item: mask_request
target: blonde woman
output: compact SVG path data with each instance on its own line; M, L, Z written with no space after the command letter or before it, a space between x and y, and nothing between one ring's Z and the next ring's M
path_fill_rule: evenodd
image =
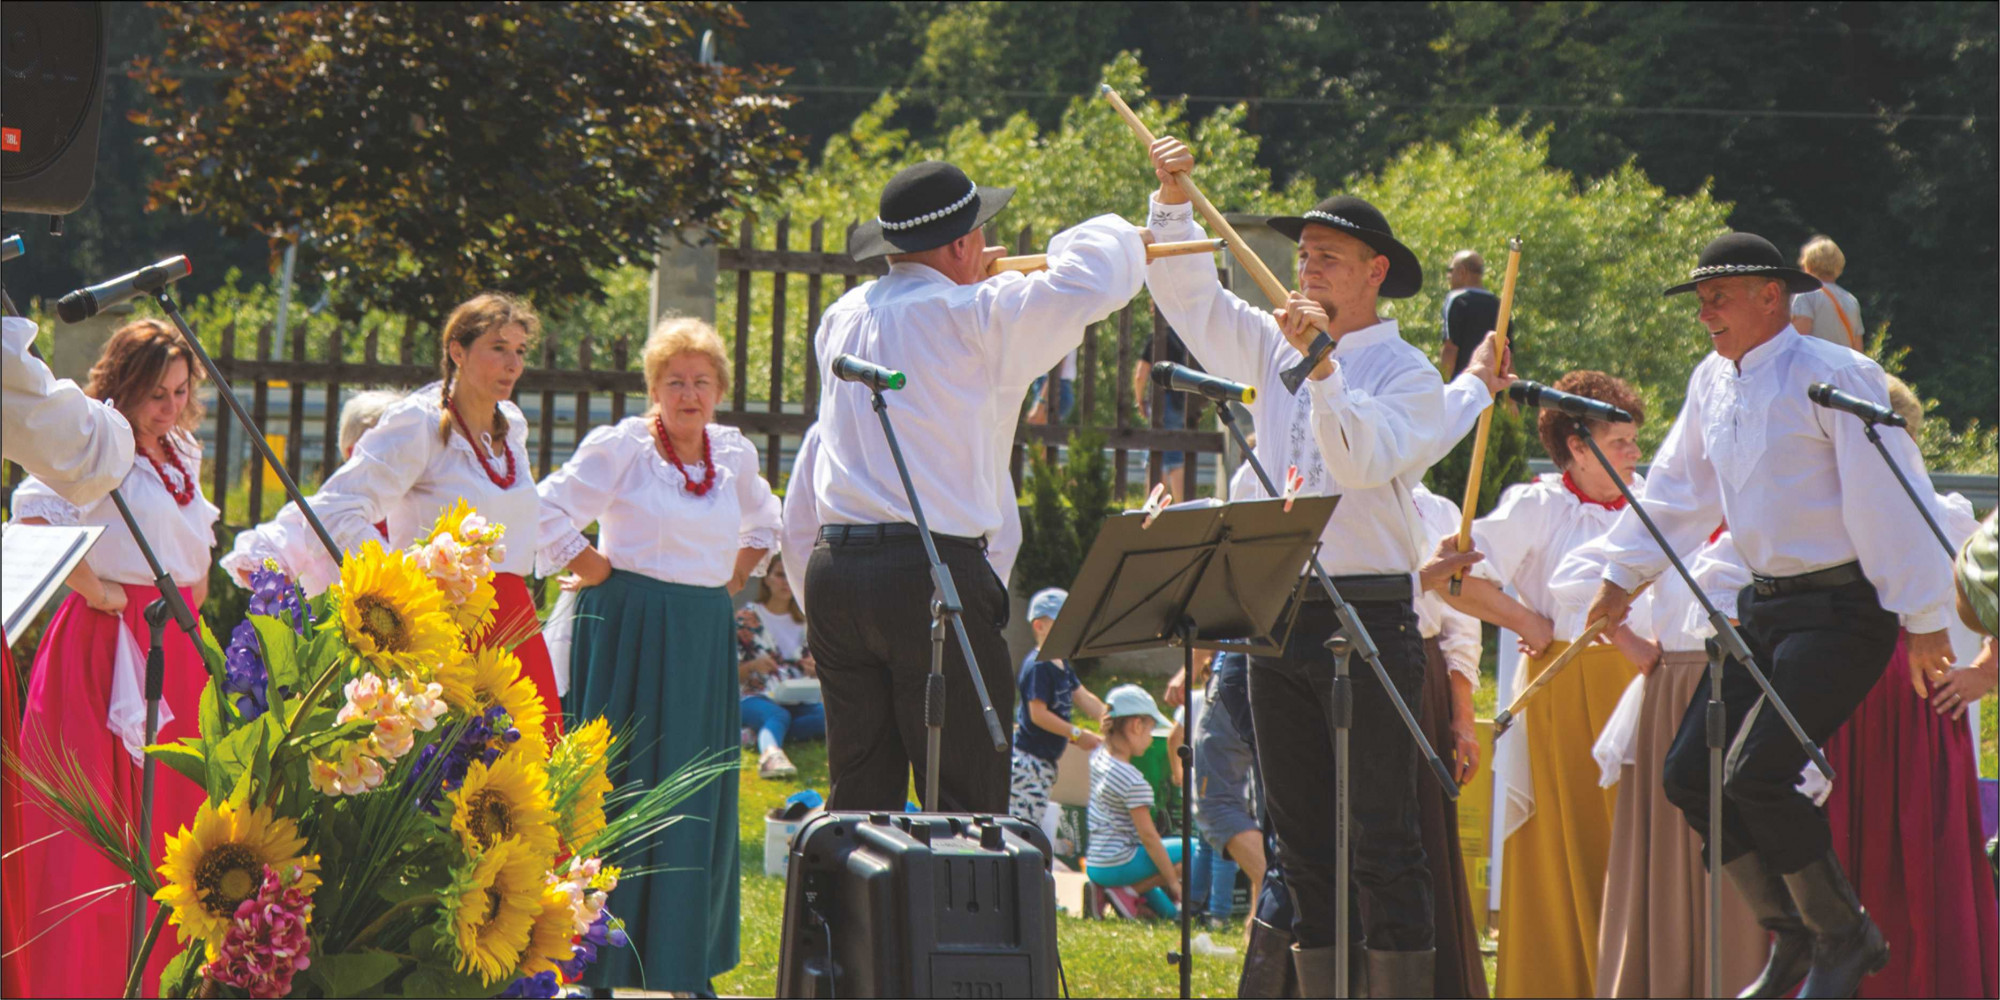
M702 321L672 317L659 325L644 345L643 360L651 406L646 413L592 431L569 461L539 485L544 511L538 560L544 576L568 569L568 587L581 588L572 641L567 707L582 717L605 716L615 731L630 734L624 781L649 785L691 762L737 750L740 738L738 648L731 596L778 540L780 504L761 474L757 449L741 432L713 423L715 408L730 386L731 364L719 335ZM607 949L586 974L587 984L714 995L708 981L739 961L738 783L722 779L701 789L680 808L691 820L675 824L622 863L652 873L626 888L617 912L633 931L631 949ZM594 521L600 530L594 547L581 532Z
M382 414L379 424L360 437L349 460L323 484L315 508L338 545L350 553L385 536L392 547L404 547L432 528L441 513L461 498L490 523L505 525L504 553L494 566L495 622L475 642L509 645L547 707L545 734L552 742L561 732L561 712L546 646L538 631L537 610L524 582L536 554L540 506L527 456L527 421L510 398L541 328L539 318L528 302L503 293L478 294L453 310L442 330L440 350L441 381L420 388Z
M1858 301L1849 291L1834 282L1844 273L1846 260L1842 251L1828 236L1816 235L1800 250L1799 267L1822 283L1822 289L1795 294L1792 299L1791 323L1801 333L1817 337L1862 352L1866 336Z

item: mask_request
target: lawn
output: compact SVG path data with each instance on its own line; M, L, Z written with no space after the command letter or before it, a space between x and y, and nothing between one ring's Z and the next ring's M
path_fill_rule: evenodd
M742 840L742 964L717 979L714 984L719 995L765 997L774 993L781 940L784 881L762 875L763 815L792 792L808 786L826 792L827 774L824 744L810 743L786 747L801 773L786 781L765 781L757 778L755 754L746 750L740 780L739 818ZM1077 996L1178 996L1178 972L1164 961L1166 951L1179 948L1177 924L1084 920L1060 916L1057 934L1070 994ZM1216 934L1217 943L1239 949L1236 956L1197 959L1194 968L1194 996L1233 997L1240 960L1240 937Z

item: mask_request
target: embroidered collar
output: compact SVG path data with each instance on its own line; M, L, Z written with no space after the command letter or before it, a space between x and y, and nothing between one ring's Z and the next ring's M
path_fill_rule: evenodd
M1349 332L1337 341L1334 352L1336 357L1345 352L1352 352L1374 345L1400 339L1399 325L1395 319L1387 319L1378 323Z
M1746 352L1741 359L1730 366L1729 370L1738 377L1745 377L1768 364L1796 342L1798 334L1790 324L1770 339Z
M1561 481L1564 487L1579 501L1584 504L1597 506L1612 511L1619 511L1623 510L1627 502L1622 493L1615 501L1608 502L1596 500L1584 492L1574 481L1569 471L1565 470L1561 475Z

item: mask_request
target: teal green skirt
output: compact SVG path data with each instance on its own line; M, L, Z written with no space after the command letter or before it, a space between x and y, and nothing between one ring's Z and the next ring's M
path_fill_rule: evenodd
M732 603L725 589L665 583L636 573L613 571L605 582L581 592L572 646L571 685L564 704L572 726L602 715L624 739L617 785L650 785L691 762L741 747L737 650ZM623 879L608 901L612 913L625 922L631 948L600 948L598 962L583 975L586 985L683 992L708 991L710 979L739 963L740 902L738 784L733 774L711 782L678 808L683 816L642 849L623 854L616 862L626 869L672 869Z

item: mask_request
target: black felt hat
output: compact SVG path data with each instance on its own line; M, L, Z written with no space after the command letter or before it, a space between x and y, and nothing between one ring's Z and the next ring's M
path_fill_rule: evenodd
M1807 273L1787 265L1785 259L1771 242L1756 234L1733 232L1714 239L1700 253L1696 267L1690 273L1686 282L1667 288L1662 294L1669 296L1694 290L1701 282L1716 278L1736 276L1764 276L1783 280L1789 292L1796 294L1820 289L1823 282Z
M1338 195L1326 199L1302 216L1272 218L1266 224L1296 243L1307 224L1322 225L1347 233L1390 259L1390 269L1377 294L1384 298L1406 298L1415 295L1421 288L1423 277L1422 268L1415 254L1395 238L1385 218L1373 205L1358 197Z
M981 227L1006 205L1014 188L977 186L957 167L942 161L925 161L900 171L887 183L879 200L877 217L859 225L850 237L849 252L854 259L863 260L897 253L915 253L945 245Z

